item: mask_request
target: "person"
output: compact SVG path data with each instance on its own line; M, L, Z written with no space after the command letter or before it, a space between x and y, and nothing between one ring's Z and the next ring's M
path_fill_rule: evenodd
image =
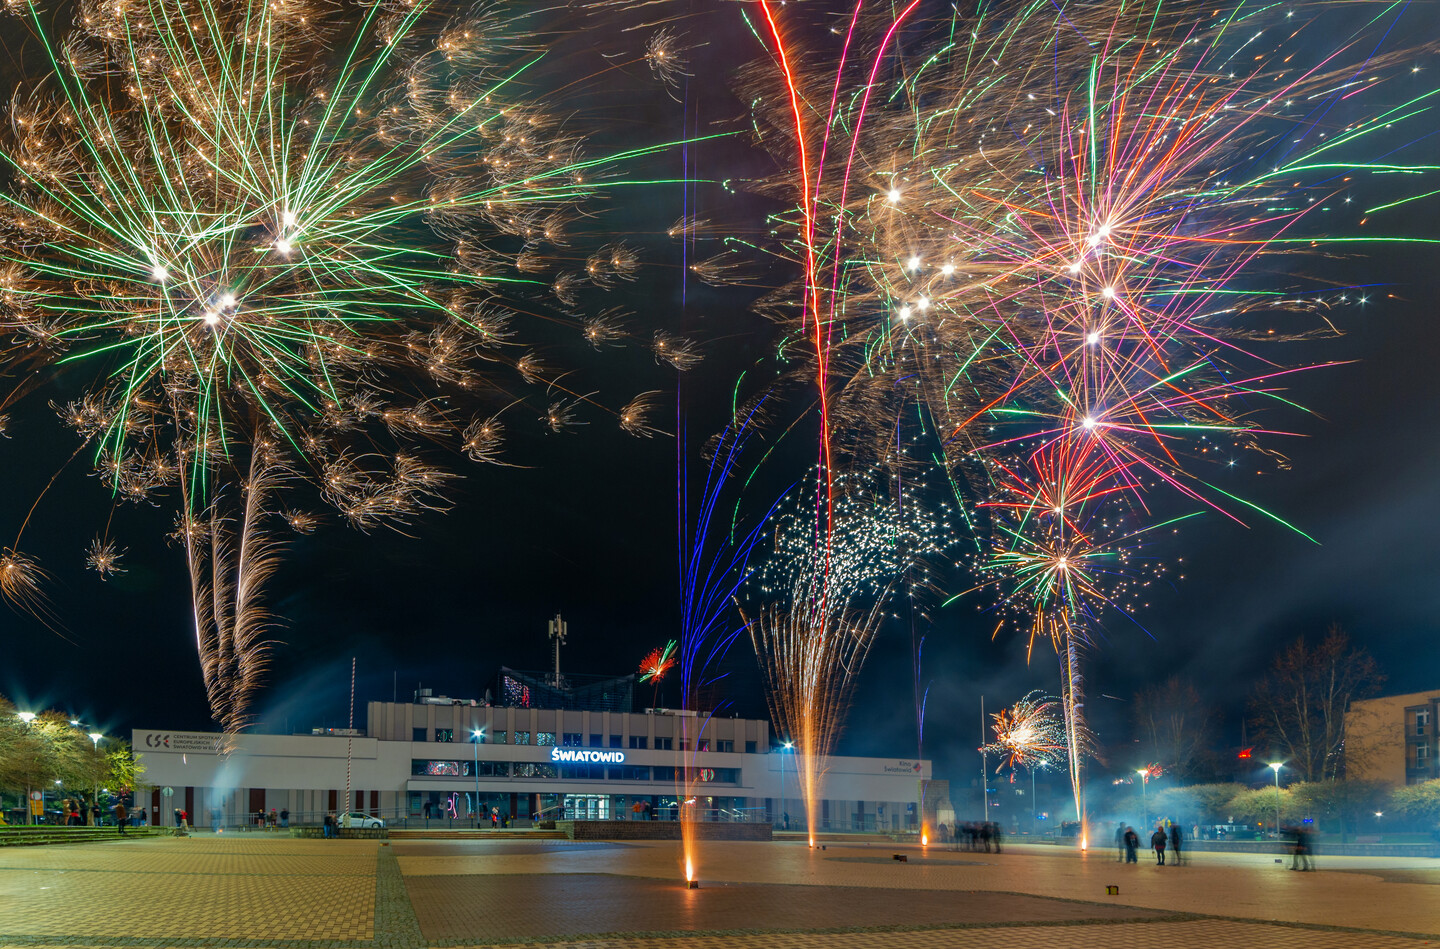
M498 829L499 825L499 817L498 806L496 807L492 807L491 814L491 819L492 829Z
M423 817L427 820L431 819L432 809L432 803L428 800L424 802L423 809Z
M1177 866L1182 864L1181 852L1182 834L1179 823L1172 823L1169 834L1170 842L1170 848L1172 852L1172 863Z
M1126 850L1126 854L1125 863L1130 864L1137 863L1137 852L1140 841L1138 835L1131 826L1127 826L1124 835L1124 842Z
M289 811L287 806L281 810L279 815L280 819L280 826L283 828L288 828L289 824Z
M995 853L999 855L1002 851L1002 832L1001 825L997 822L991 822L990 826L995 848Z
M985 853L989 853L991 849L991 823L987 821L981 821L977 827L977 833L982 844Z
M1310 856L1310 851L1307 831L1298 826L1286 829L1292 840L1292 862L1290 868L1292 870L1310 871L1314 869Z
M1165 866L1165 851L1167 843L1167 835L1165 830L1163 824L1157 824L1156 830L1152 835L1151 844L1155 851L1156 855L1156 866Z
M125 827L126 828L128 812L123 803L117 803L114 808L117 828L120 836L126 835Z
M89 808L90 822L90 826L100 826L101 822L101 810L97 800L92 802Z
M1117 862L1124 862L1126 858L1126 826L1124 822L1119 821L1114 836L1117 848Z
M335 837L335 823L333 813L327 813L323 820L323 839L331 839Z
M268 816L268 829L273 830L277 828L279 823L278 814L277 810L273 806Z
M787 811L783 815L783 826L784 830L789 831L790 827L790 817Z

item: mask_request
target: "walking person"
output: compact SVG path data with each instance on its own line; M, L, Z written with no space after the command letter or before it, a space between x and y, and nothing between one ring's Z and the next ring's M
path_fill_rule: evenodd
M1125 856L1125 863L1132 864L1138 863L1137 854L1140 841L1138 835L1132 827L1126 826L1124 834Z
M1167 842L1167 834L1162 824L1157 826L1155 831L1152 835L1151 844L1156 854L1156 866L1165 866L1165 853Z
M1117 848L1117 862L1126 862L1126 824L1121 820L1117 825L1114 837Z
M283 828L289 828L289 811L287 806L280 811L280 826Z
M1172 852L1172 864L1178 866L1182 864L1181 852L1182 836L1181 826L1177 823L1172 823L1169 835L1170 848Z
M335 836L335 819L333 813L327 813L323 820L323 839L333 839Z
M128 813L126 807L121 803L117 803L114 808L117 827L120 836L125 836Z

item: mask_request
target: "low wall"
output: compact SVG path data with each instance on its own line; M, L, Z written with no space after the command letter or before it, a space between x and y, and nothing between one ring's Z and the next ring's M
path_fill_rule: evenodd
M570 840L681 840L681 824L677 821L563 821L555 821L557 830L563 831ZM772 826L768 823L696 822L697 837L704 840L767 841L772 840Z
M340 839L388 839L388 830L384 828L342 828L336 830ZM291 837L308 838L323 838L323 826L296 826L292 825L289 829Z
M1311 853L1318 855L1396 857L1440 857L1440 844L1333 843L1320 841L1311 843ZM1291 850L1286 843L1273 841L1233 841L1185 840L1182 845L1182 851L1272 854L1279 856L1288 856Z

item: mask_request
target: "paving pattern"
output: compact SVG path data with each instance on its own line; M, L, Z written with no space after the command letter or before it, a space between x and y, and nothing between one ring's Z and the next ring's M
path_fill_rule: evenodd
M1264 855L1197 854L1186 868L1118 867L1109 854L1080 855L1060 848L1008 847L1004 855L836 845L818 852L796 843L710 842L700 854L700 890L682 886L675 843L580 844L562 841L435 842L331 841L204 833L190 837L0 849L0 945L103 949L134 946L375 949L541 945L556 949L880 949L1068 949L1103 949L1153 944L1222 949L1408 949L1440 942L1437 860L1330 858L1318 873L1291 873Z

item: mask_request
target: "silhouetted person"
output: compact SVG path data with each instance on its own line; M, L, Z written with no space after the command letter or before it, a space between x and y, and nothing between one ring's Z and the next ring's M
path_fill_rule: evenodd
M1151 845L1156 854L1157 866L1165 866L1165 853L1167 842L1167 835L1162 825L1158 825L1151 839Z
M1126 826L1123 837L1125 849L1125 863L1130 864L1137 863L1137 853L1140 842L1138 835L1132 827Z
M1178 866L1182 863L1181 855L1182 833L1179 823L1173 823L1170 828L1169 837L1170 849L1172 852L1172 863Z
M1126 824L1122 821L1117 823L1117 826L1114 837L1117 848L1117 862L1121 862L1125 861L1127 848L1126 841Z
M117 803L114 808L117 827L119 833L122 837L126 833L125 829L127 824L128 812L123 803Z
M998 854L1002 852L1002 830L999 822L990 822L990 832L994 842L995 849L995 853Z
M991 849L992 824L988 821L984 821L979 824L977 828L980 840L983 846L984 852L989 853Z
M1309 871L1314 869L1312 862L1307 830L1298 826L1287 829L1287 835L1292 839L1292 857L1291 870Z

